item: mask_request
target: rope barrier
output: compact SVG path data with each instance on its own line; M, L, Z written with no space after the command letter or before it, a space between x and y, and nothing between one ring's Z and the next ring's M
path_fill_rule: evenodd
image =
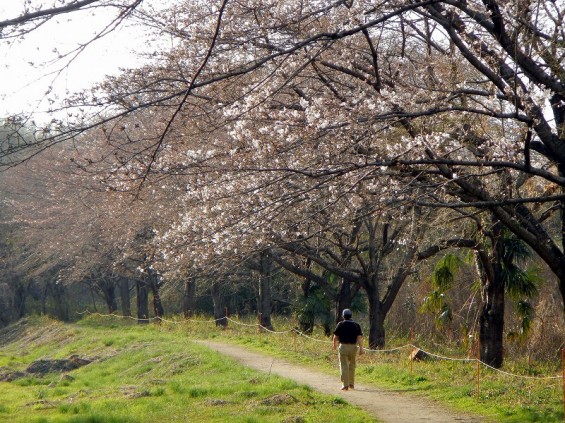
M331 341L316 339L318 338L314 338L300 331L296 330L296 333L308 339L312 340L316 342L327 343L331 343Z
M364 348L364 351L373 352L384 352L382 353L398 351L409 347L411 346L410 344L390 349L374 349Z
M124 316L113 314L103 314L95 312L84 311L76 313L84 316L85 314L102 317L110 317L135 320L136 321L159 321L173 324L177 324L189 322L196 323L216 323L223 320L229 321L236 325L255 328L259 327L269 333L276 334L282 334L295 333L312 341L322 343L331 344L331 341L314 338L295 328L284 331L274 331L260 324L249 324L238 321L226 316L217 319L205 320L188 319L186 318L179 321L175 320L169 320L158 317L140 319L130 316ZM398 351L409 348L420 350L428 356L443 360L461 362L477 362L485 367L507 376L525 379L538 380L551 380L564 379L565 385L565 375L553 376L529 376L512 373L496 368L476 358L465 358L449 357L433 353L425 350L413 344L408 344L388 349L374 349L364 348L365 352L378 353L385 353Z
M239 322L228 317L228 321L232 322L239 325L249 327L257 327L257 324L248 324Z
M426 351L423 349L414 345L411 344L408 346L419 349L427 355L440 359L451 361L473 362L478 360L475 358L456 358L443 356Z
M179 321L175 320L170 320L159 317L136 318L132 316L126 316L114 314L103 314L96 312L83 311L85 312L77 312L77 314L82 315L90 315L102 317L111 317L124 319L128 319L140 322L160 321L173 324L179 324L188 322L199 323L213 323L230 318L222 317L217 319L207 320L198 320L185 318L185 319ZM250 326L255 326L254 324Z
M294 329L289 330L285 331L275 331L263 326L264 325L259 325L260 328L270 333L277 334L285 334L289 333L294 332Z
M429 356L434 357L445 360L452 361L474 362L478 362L482 365L490 369L505 375L527 379L535 379L542 380L557 379L561 379L563 376L545 376L541 377L535 376L530 376L515 374L498 369L476 358L455 358L443 356L429 352L421 348L411 344L409 344L410 347L419 349Z
M128 319L136 321L150 321L155 320L160 318L146 318L142 319L140 318L136 318L132 316L126 316L111 314L103 314L96 312L92 313L94 312L84 311L86 312L77 312L77 314L84 315L86 314L95 316L104 317L113 317L117 318Z
M493 370L499 373L509 376L526 379L543 380L561 379L564 377L560 376L530 376L515 374L498 369L487 364L481 361L479 362L484 366ZM474 359L472 360L476 360L478 359Z

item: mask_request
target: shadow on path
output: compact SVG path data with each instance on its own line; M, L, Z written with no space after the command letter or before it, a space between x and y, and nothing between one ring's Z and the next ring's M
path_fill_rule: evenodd
M364 409L373 415L380 421L388 423L422 422L445 423L473 423L484 422L478 417L461 414L447 409L433 402L409 394L386 391L365 385L356 385L356 390L340 391L339 374L334 377L297 365L286 362L280 359L249 351L239 346L211 341L197 341L198 343L235 359L244 365L251 367L264 372L271 373L296 381L300 384L307 385L320 392L341 397L349 403Z

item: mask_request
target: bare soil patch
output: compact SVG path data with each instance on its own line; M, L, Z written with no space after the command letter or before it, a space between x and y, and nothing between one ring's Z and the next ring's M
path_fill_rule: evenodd
M66 359L43 359L35 361L26 369L27 373L43 375L53 372L67 372L79 368L92 362L92 360L87 359L74 355Z
M61 373L68 372L91 363L92 360L73 355L67 359L45 359L37 360L31 363L24 372L20 371L15 371L9 368L5 367L0 368L0 381L7 382L11 382L18 379L32 375L39 376L43 376L49 373Z

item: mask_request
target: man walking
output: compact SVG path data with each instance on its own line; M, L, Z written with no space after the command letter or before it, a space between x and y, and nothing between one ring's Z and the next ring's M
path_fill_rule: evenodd
M333 340L333 349L338 348L342 386L342 390L354 389L354 385L356 361L357 347L359 345L359 355L363 354L363 335L361 327L358 323L352 320L352 313L350 309L344 309L342 313L344 320L338 323L334 331Z

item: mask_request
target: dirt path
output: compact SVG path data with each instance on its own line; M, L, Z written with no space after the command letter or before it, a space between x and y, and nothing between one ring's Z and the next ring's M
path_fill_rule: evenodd
M364 409L375 416L378 420L387 423L422 422L447 423L460 422L470 423L481 422L479 418L456 413L446 409L432 402L406 393L401 394L372 387L356 384L356 390L340 391L339 374L334 377L274 358L246 350L242 347L210 341L198 341L199 343L235 359L243 364L265 372L272 373L294 380L301 384L308 385L320 392L342 397L351 404Z

